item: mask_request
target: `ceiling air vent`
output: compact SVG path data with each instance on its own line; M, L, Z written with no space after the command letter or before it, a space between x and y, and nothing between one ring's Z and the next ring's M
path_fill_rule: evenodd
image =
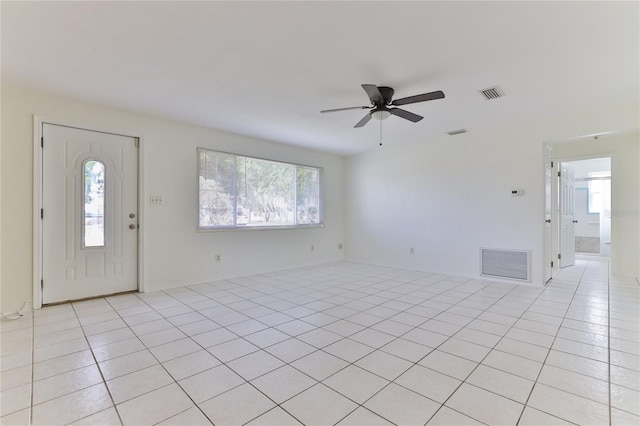
M467 129L456 129L458 130L453 130L446 133L451 136L466 133L467 131Z
M479 91L487 100L491 100L499 98L505 96L503 91L502 90L499 86L496 86L485 89Z

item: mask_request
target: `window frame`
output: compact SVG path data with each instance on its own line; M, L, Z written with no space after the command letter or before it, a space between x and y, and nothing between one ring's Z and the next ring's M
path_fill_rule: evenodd
M196 189L196 228L198 232L242 231L281 230L316 228L324 228L324 171L323 167L285 161L262 157L254 156L202 147L196 147L196 178L197 182ZM295 223L290 225L238 225L238 219L237 215L238 207L238 180L237 161L238 157L241 157L254 160L259 160L295 166L294 177L294 221L297 222L298 218L297 209L297 173L298 167L318 170L318 200L319 204L318 219L318 223L311 223L301 224ZM200 184L201 169L200 168L200 153L214 153L234 156L233 173L233 183L234 187L233 202L233 211L234 221L233 225L209 226L202 226L200 222L200 201L201 197Z

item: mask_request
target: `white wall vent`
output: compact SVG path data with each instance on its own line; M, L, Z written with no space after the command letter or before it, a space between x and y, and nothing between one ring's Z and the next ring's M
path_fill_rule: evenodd
M496 86L485 89L479 91L487 100L491 100L499 98L505 96L504 92L502 90L499 86Z
M483 276L511 279L526 281L530 281L530 251L502 249L480 248L480 266L481 270L480 274Z

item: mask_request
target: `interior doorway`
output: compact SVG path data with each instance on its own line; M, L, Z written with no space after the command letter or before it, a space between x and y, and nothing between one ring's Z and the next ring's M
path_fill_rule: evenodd
M571 259L576 256L589 257L587 256L611 257L611 156L592 159L565 161L559 164L560 175L559 184L559 215L561 222L568 212L572 223L560 224L559 237L559 244L561 259L560 266L564 267L572 265ZM562 175L563 171L571 171L572 181L569 185ZM570 260L564 263L562 258Z

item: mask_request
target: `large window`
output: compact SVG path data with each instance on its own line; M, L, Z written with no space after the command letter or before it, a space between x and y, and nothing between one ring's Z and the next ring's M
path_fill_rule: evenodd
M266 160L198 148L199 200L199 227L205 229L248 227L287 227L319 225L321 221L320 168Z

